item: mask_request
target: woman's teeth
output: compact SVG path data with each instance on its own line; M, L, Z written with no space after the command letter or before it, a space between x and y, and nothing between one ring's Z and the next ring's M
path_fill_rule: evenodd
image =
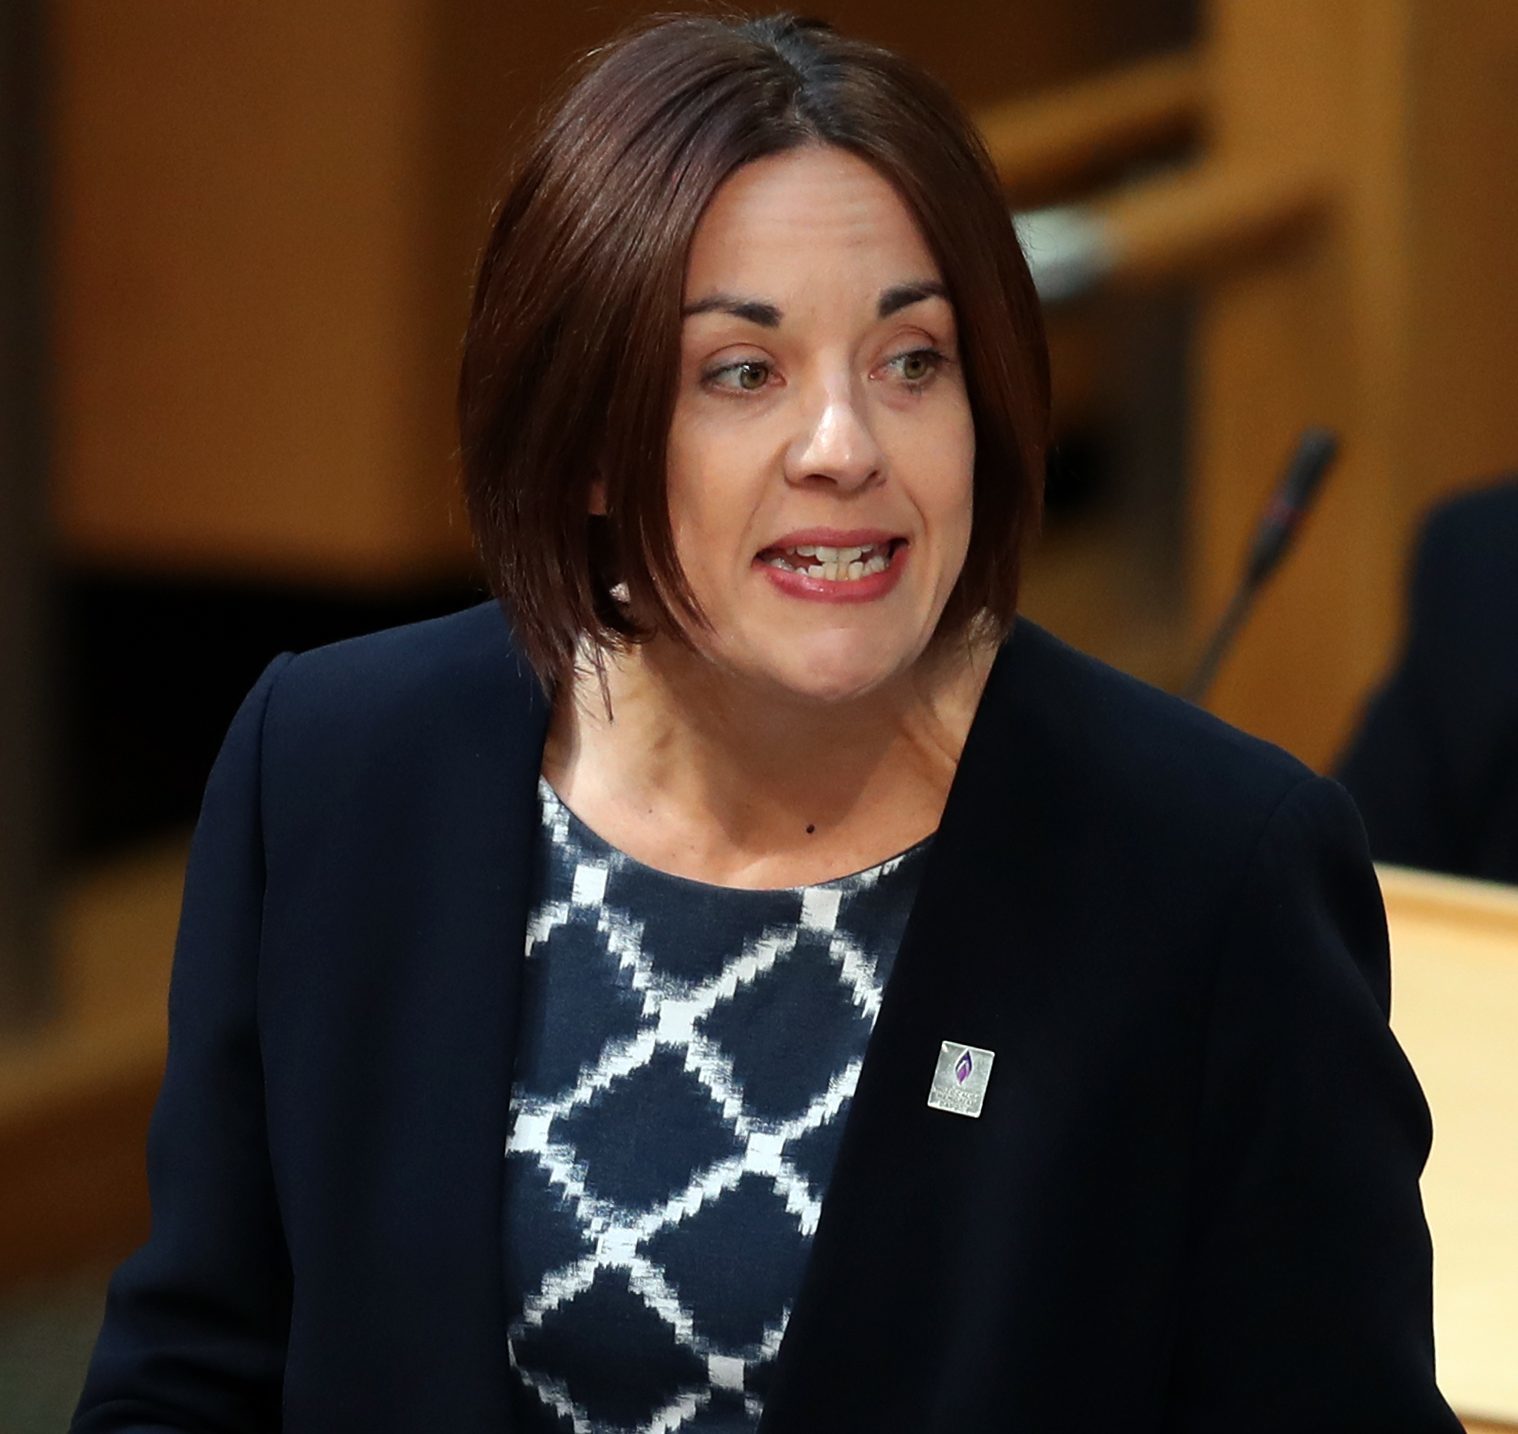
M885 548L877 546L842 548L832 548L810 545L802 545L792 549L779 550L763 555L762 560L783 570L797 572L813 578L836 582L857 580L886 570L891 560Z

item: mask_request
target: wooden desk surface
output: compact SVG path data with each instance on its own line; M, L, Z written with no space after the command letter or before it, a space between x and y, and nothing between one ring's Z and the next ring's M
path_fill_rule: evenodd
M1472 1429L1518 1426L1518 889L1383 866L1380 871L1390 927L1393 963L1392 1024L1423 1085L1434 1119L1434 1145L1423 1183L1425 1206L1434 1241L1436 1354L1441 1388Z

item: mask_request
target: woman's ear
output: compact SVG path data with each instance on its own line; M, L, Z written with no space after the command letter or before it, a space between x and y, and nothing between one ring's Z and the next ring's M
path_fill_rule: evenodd
M606 483L604 478L597 478L591 483L588 505L589 514L597 516L605 516L607 512L606 495Z

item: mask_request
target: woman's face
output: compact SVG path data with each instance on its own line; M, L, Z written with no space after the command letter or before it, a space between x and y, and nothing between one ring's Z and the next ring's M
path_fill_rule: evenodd
M667 455L668 504L677 556L713 631L696 637L704 658L751 684L826 703L858 697L908 672L926 648L963 565L971 530L974 430L956 345L954 313L942 290L942 277L910 213L889 183L865 162L838 149L809 147L766 158L740 169L718 190L695 232L686 272L680 381Z

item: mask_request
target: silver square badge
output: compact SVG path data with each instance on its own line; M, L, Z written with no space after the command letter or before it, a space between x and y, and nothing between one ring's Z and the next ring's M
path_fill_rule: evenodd
M946 1041L942 1043L927 1102L929 1107L971 1117L980 1115L995 1052L958 1043Z

